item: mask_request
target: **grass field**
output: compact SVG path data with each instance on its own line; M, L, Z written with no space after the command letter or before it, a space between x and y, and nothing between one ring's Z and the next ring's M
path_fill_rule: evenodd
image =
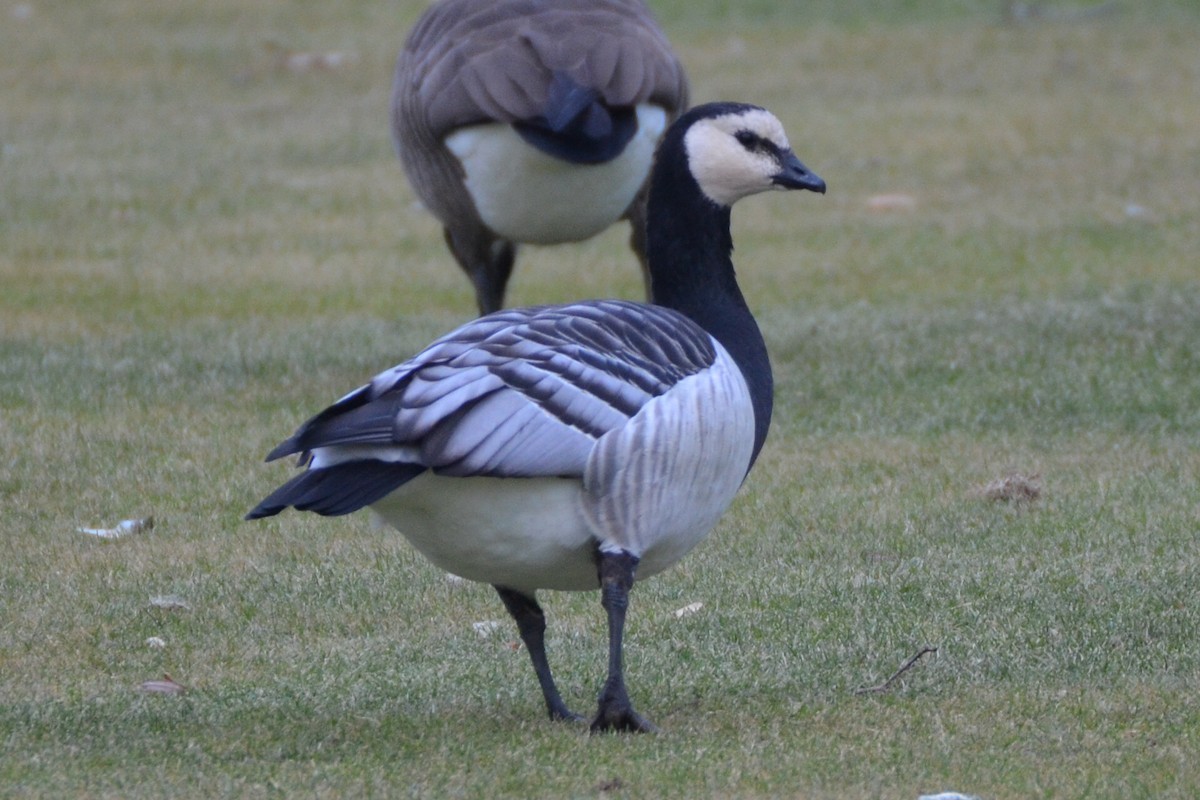
M635 588L626 647L632 699L664 734L598 738L547 720L529 662L490 587L452 583L366 516L327 520L297 513L250 525L241 515L289 473L261 457L308 415L471 315L471 292L402 179L386 126L391 60L420 3L9 1L0 7L0 479L0 796L18 798L284 797L905 798L949 789L986 798L1200 796L1200 152L1200 10L1194 2L1035 5L1032 19L1014 19L999 2L868 3L662 0L654 5L692 75L695 100L733 99L764 103L783 119L799 156L829 183L829 195L755 197L734 212L739 277L767 335L778 378L775 427L757 468L714 535L676 569ZM640 278L619 229L579 247L525 251L509 298L514 304L639 294ZM551 656L569 705L590 712L603 674L605 641L598 595L546 594ZM987 484L1017 472L1041 490L1032 503L988 499ZM76 532L150 514L154 529L110 542ZM865 694L925 645L937 646L882 692ZM139 690L165 673L188 689L180 695ZM473 622L505 623L480 636Z

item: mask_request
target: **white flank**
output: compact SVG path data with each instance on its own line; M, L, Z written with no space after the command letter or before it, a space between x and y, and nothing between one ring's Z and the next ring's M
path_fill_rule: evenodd
M466 175L465 183L485 225L511 241L550 244L587 239L613 224L628 208L650 169L656 144L667 123L664 109L645 103L637 108L638 131L619 157L605 164L587 165L571 164L551 157L532 147L507 124L494 123L464 128L446 137L446 145L462 164Z
M711 368L686 378L647 404L624 425L597 439L583 478L448 477L425 473L373 505L373 510L405 536L427 558L442 569L468 579L523 590L591 590L598 587L594 549L624 550L640 557L639 580L671 567L708 534L743 483L754 439L754 418L748 387L729 354L716 342L717 359Z
M473 478L444 477L426 472L372 506L373 510L406 537L428 559L442 569L467 579L529 591L541 588L563 590L594 590L598 585L594 556L594 539L580 510L581 482L575 479Z
M623 550L639 555L638 578L648 577L674 565L710 532L743 482L752 452L755 421L748 387L729 353L714 340L718 355L712 367L682 380L669 391L645 405L625 426L601 437L591 458L584 479L587 495L584 507L605 551Z

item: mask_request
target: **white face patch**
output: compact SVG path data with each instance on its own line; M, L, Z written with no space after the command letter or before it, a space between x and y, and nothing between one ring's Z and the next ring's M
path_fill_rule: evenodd
M684 139L690 170L704 194L719 205L730 206L741 198L775 188L772 179L782 166L770 153L763 151L750 151L735 137L739 131L749 131L772 142L784 152L790 148L783 126L774 115L764 109L753 109L746 112L697 121L686 133Z

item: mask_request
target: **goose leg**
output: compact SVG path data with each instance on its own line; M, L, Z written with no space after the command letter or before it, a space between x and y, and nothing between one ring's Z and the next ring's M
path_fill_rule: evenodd
M481 315L502 309L507 284L514 266L516 247L512 242L496 237L485 229L471 232L455 231L448 227L444 231L445 240L460 266L468 276L475 289L477 304Z
M646 223L646 209L648 190L648 186L643 186L625 213L625 217L631 225L630 246L637 257L642 271L645 294L647 302L653 302L651 278L646 253L647 244Z
M510 614L516 621L521 638L529 654L545 699L550 718L554 720L581 721L584 717L569 710L562 699L554 682L545 652L544 635L546 625L544 613L534 597L500 586L494 586Z
M601 584L602 604L608 615L609 631L609 650L608 677L599 696L599 707L597 715L591 724L591 731L657 732L658 728L634 711L628 696L623 676L622 657L623 632L629 592L632 586L638 558L628 553L611 553L599 552L598 572Z

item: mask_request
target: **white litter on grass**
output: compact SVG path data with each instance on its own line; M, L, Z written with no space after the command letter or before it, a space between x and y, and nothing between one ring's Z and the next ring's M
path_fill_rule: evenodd
M980 800L975 796L963 794L958 792L949 791L936 794L920 795L917 800Z
M682 618L696 614L698 612L704 607L702 602L693 602L672 612L676 618Z
M867 198L866 205L869 210L880 212L895 211L909 211L915 209L917 205L916 197L907 193L898 192L873 195Z
M356 60L355 54L338 51L328 51L326 52L292 52L287 54L283 61L285 68L293 72L305 72L313 70L336 69L344 66Z
M296 73L304 73L317 70L334 70L347 66L357 61L357 54L350 52L333 50L327 51L302 51L292 50L273 42L267 42L264 47L274 59L279 68Z
M145 640L146 645L154 649L161 649L166 647L166 641L160 637L152 636Z
M190 605L182 598L177 595L158 595L150 598L149 602L152 607L168 610L190 610Z
M109 528L94 528L82 527L76 528L78 532L107 539L117 539L132 534L150 530L154 528L154 519L152 515L144 518L131 519L123 520L113 527Z
M472 623L472 627L480 638L488 638L501 627L502 623L498 621L490 620Z

